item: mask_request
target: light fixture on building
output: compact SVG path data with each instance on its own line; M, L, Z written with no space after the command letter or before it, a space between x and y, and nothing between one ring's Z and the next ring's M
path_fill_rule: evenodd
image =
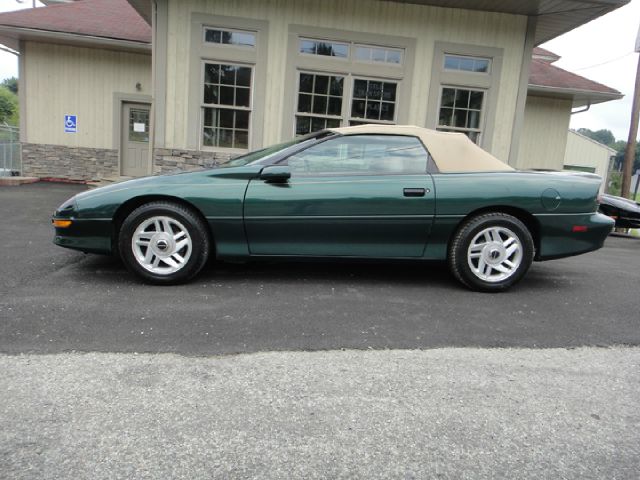
M142 90L142 86L140 82L137 82L135 86L135 87L137 91L141 91Z

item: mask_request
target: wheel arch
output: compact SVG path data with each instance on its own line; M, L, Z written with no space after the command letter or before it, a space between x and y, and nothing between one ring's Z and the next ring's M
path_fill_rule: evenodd
M143 205L151 202L160 201L175 203L189 209L201 219L206 226L211 244L215 254L215 237L207 220L201 210L192 203L181 198L169 195L163 195L153 194L151 195L143 195L134 197L122 203L116 210L113 216L112 245L117 245L118 239L123 222L134 210Z
M534 259L537 259L540 251L540 241L541 229L539 221L532 214L525 210L520 208L506 205L496 205L479 208L467 214L458 225L454 233L449 240L449 245L451 244L457 233L467 221L477 216L490 213L501 213L510 215L518 219L526 226L532 237L535 249L535 254Z

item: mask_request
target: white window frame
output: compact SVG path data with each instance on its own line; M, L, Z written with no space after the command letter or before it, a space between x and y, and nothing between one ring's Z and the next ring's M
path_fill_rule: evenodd
M201 69L200 84L201 88L200 95L199 122L199 149L202 151L224 151L233 154L239 154L244 153L251 149L251 139L253 116L254 95L255 65L247 63L227 61L212 59L203 59L201 63ZM205 83L204 81L206 64L229 65L243 67L247 67L251 69L251 77L249 89L249 107L220 104L206 104L204 99L205 91ZM204 134L205 108L223 109L245 111L249 111L248 132L247 130L248 144L247 149L241 148L214 146L204 145Z
M447 131L463 133L472 132L477 134L477 141L474 142L479 145L481 144L484 131L483 128L486 109L485 106L487 98L487 92L485 89L463 85L450 85L444 84L440 86L440 90L438 104L436 126L436 130L441 131ZM482 105L480 111L479 128L460 127L440 125L440 111L442 107L442 103L443 91L445 88L457 90L463 90L479 92L483 93ZM470 111L468 107L457 110L464 110L468 112ZM453 106L453 115L455 115L456 108Z

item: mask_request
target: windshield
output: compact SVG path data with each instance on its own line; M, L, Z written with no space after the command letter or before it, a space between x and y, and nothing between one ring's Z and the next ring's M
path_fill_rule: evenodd
M264 161L270 157L290 147L301 143L317 136L317 132L313 137L306 135L289 141L274 145L242 155L233 159L222 166L223 167L234 167L243 166Z

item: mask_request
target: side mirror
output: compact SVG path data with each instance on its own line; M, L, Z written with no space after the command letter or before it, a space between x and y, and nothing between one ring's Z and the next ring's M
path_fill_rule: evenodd
M283 166L276 165L272 166L268 166L263 169L260 174L260 179L264 180L268 182L277 183L283 183L287 181L291 176L291 171L289 166Z

